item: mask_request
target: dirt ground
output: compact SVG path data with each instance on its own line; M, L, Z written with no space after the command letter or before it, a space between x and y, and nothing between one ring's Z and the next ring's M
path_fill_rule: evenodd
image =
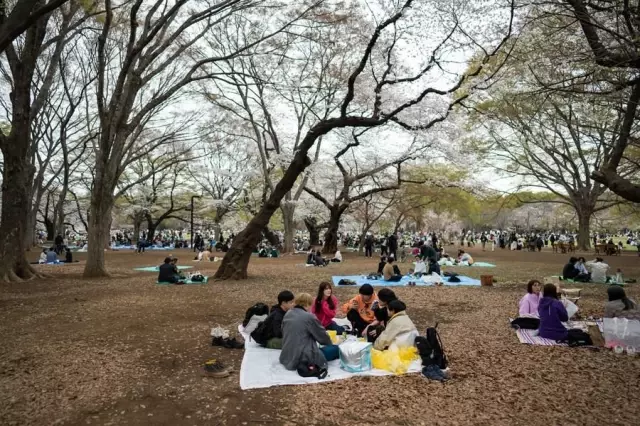
M248 307L259 300L272 305L279 290L315 293L319 282L335 275L360 274L375 270L377 262L346 253L344 263L322 268L303 268L304 255L270 259L251 259L250 279L240 282L213 282L200 286L156 286L156 274L133 271L132 267L158 265L166 253L108 252L107 261L113 279L82 280L83 254L78 254L81 263L70 266L37 266L53 275L52 279L0 286L0 425L216 425L279 424L357 425L379 424L402 425L514 425L523 424L636 425L640 414L640 357L618 356L609 351L521 345L508 325L508 318L517 313L517 302L524 293L526 280L559 274L569 255L505 251L483 252L478 247L471 250L476 260L497 263L497 268L464 268L465 275L493 274L498 283L492 288L468 287L406 287L393 289L408 306L408 312L421 331L437 320L454 378L445 384L431 382L418 375L354 379L323 384L244 391L239 390L239 372L243 351L210 347L210 327L220 325L235 330ZM579 285L585 290L579 304L582 316L601 315L606 295L605 285ZM613 270L621 268L626 278L640 278L640 259L634 252L607 258ZM235 367L236 372L224 380L201 377L202 362L215 357ZM219 263L203 266L192 262L190 251L175 250L182 264L212 275ZM342 302L356 292L354 288L340 288L335 292ZM629 296L640 302L640 285L626 285ZM399 264L404 272L409 264ZM29 254L35 261L38 252Z

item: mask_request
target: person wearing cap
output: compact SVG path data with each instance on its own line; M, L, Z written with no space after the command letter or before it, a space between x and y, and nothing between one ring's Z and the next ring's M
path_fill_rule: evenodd
M166 257L163 264L159 268L158 282L178 283L180 279L179 273L177 268L174 262L172 257Z
M370 324L376 319L374 311L378 305L378 298L370 284L363 284L359 290L359 294L354 297L342 306L343 312L347 315L347 319L351 322L352 328L358 335L362 335L366 328Z

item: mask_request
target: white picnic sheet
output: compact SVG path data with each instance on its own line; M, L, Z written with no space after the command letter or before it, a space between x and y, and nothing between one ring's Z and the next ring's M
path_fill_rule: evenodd
M369 371L357 373L350 373L341 369L339 360L335 360L328 363L328 374L326 378L321 380L314 377L300 377L296 371L287 371L279 361L280 350L263 348L253 341L244 332L240 324L238 330L243 336L245 340L245 350L240 372L240 386L242 390L287 385L293 385L314 384L344 379L357 376L385 376L394 374L383 370L373 369ZM420 360L415 360L406 373L419 373L422 368ZM339 325L350 324L346 319L334 319Z

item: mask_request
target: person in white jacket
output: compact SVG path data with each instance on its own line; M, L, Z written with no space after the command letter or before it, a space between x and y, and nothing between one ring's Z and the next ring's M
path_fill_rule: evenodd
M591 272L591 282L600 283L607 283L607 273L610 268L608 264L604 262L602 258L596 258L595 260L591 261L585 263L586 268Z
M396 299L391 301L387 304L387 309L390 317L385 329L377 338L374 343L374 348L378 350L385 350L394 343L399 346L409 346L413 344L413 340L418 334L416 327L406 313L406 305L401 301Z

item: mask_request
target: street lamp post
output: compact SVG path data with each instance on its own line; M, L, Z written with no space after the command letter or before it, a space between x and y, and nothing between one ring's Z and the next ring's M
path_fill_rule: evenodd
M193 248L193 244L194 234L193 236L194 230L194 199L197 198L201 198L201 196L196 195L192 195L194 196L191 196L190 205L190 213L191 211L190 220L191 229L190 236L190 248L194 249Z

